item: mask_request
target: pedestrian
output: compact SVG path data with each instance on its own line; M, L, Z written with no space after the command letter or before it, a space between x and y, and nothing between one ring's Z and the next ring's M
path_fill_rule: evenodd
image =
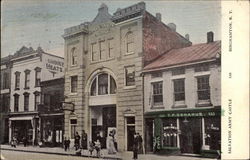
M137 132L138 144L138 154L143 154L143 147L142 143L143 141L142 136L138 133Z
M92 153L94 149L94 145L93 141L90 141L89 144L89 152L92 157Z
M138 137L136 133L134 133L134 137L133 146L133 159L136 160L138 159L138 145L139 141L138 143Z
M77 131L75 137L75 143L74 141L75 145L75 150L77 151L80 147L80 136Z
M27 145L27 139L25 135L23 138L23 144L25 148Z
M109 135L107 139L107 144L108 154L115 154L117 152L114 145L114 138L112 132L112 130L109 134Z
M69 137L67 140L66 136L64 142L64 147L65 151L69 150L70 141Z
M96 142L95 141L95 146L96 152L98 159L100 157L101 145L100 140L98 138Z
M87 149L87 132L86 134L84 130L82 131L81 140L81 148L83 149Z
M15 136L12 138L11 145L12 147L16 148L17 142L17 140Z

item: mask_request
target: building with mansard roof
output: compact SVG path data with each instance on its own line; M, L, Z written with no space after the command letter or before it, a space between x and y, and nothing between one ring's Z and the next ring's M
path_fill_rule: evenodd
M91 22L87 22L65 29L63 36L65 43L65 101L64 105L65 113L65 137L70 137L72 140L77 131L80 135L83 130L88 134L88 140L97 140L97 134L100 134L104 139L102 145L106 148L106 139L113 133L120 151L132 151L133 141L133 134L137 132L144 136L144 131L143 106L144 102L143 97L143 78L141 74L144 67L165 52L170 50L189 46L192 44L188 39L176 32L176 27L174 24L166 25L161 20L161 16L159 13L155 16L151 15L146 9L146 4L142 2L120 9L111 15L108 11L108 6L102 4L98 10L97 16Z

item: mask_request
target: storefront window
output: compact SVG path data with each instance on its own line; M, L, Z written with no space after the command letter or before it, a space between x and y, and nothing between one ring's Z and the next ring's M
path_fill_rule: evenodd
M168 118L166 119L161 120L163 121L162 134L163 132L162 138L163 136L162 140L162 143L164 147L177 147L177 135L178 137L177 130L177 120L175 119Z
M205 145L208 145L211 151L212 150L220 150L221 140L221 136L220 132L221 128L220 117L207 117L209 118L204 118L205 124Z

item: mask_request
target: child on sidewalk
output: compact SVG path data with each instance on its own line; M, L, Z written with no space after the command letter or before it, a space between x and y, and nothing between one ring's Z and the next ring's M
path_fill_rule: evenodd
M98 138L97 141L95 143L95 147L97 155L97 157L100 157L101 144Z
M94 149L94 143L91 141L89 141L89 150L91 157L92 155L92 153Z

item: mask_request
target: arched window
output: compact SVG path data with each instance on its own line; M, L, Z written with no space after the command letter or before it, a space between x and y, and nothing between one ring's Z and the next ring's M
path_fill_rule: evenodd
M133 31L132 33L131 31L127 33L126 38L126 52L129 53L134 52L134 36Z
M71 64L73 65L77 65L77 55L76 48L75 47L71 49Z
M111 75L106 73L102 73L102 74L97 75L92 82L91 87L90 95L93 96L99 95L114 94L116 93L116 84L114 79Z

